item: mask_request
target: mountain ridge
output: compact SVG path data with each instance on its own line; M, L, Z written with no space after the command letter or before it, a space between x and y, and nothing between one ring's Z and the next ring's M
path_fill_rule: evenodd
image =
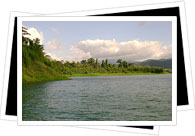
M157 60L153 59L149 59L141 62L137 62L134 64L138 65L147 66L152 66L165 68L169 69L167 68L172 68L172 59L171 58L169 59L161 59Z

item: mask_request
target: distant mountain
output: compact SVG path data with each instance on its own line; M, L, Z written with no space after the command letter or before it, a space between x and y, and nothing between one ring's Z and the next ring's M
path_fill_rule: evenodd
M159 67L166 68L172 68L172 59L164 59L156 60L151 59L144 61L135 63L136 65L151 66Z

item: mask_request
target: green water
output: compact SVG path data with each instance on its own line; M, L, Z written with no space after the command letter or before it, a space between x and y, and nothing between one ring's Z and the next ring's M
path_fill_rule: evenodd
M23 99L22 112L23 120L30 121L157 121L167 121L172 120L172 78L170 73L166 75L147 75L125 76L117 76L85 77L72 77L73 80L56 81L40 83L31 83L23 85Z

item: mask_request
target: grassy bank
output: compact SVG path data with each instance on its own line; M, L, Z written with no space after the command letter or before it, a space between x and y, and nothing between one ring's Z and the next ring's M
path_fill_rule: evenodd
M91 73L83 74L79 74L65 75L68 77L77 77L92 76L121 76L136 75L157 75L158 73L144 73L133 72L131 73ZM158 74L170 74L167 72L162 72L164 73L160 73Z
M63 74L59 72L54 69L51 68L40 62L36 62L31 65L31 66L27 68L23 67L22 72L22 81L23 83L36 82L52 81L57 80L72 80Z

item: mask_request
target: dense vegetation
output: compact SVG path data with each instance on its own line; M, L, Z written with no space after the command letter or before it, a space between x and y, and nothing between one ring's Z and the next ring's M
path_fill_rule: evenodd
M22 56L22 73L23 83L28 82L48 81L51 80L63 80L70 79L67 77L76 76L99 76L120 75L127 75L148 74L158 74L165 73L164 69L160 67L154 67L135 65L133 63L129 63L120 59L117 60L117 64L112 64L108 63L108 59L103 60L99 61L98 59L90 58L86 60L83 60L79 62L60 61L54 60L49 56L45 55L43 45L40 45L40 43L39 39L33 40L33 41L27 38L23 37Z
M23 44L22 52L23 50L22 57L22 78L23 83L26 82L34 82L41 81L58 80L62 80L69 79L64 75L62 73L57 66L57 62L55 61L50 61L46 56L45 57L43 52L40 51L43 49L39 48L42 46L36 44L32 45L27 45Z

